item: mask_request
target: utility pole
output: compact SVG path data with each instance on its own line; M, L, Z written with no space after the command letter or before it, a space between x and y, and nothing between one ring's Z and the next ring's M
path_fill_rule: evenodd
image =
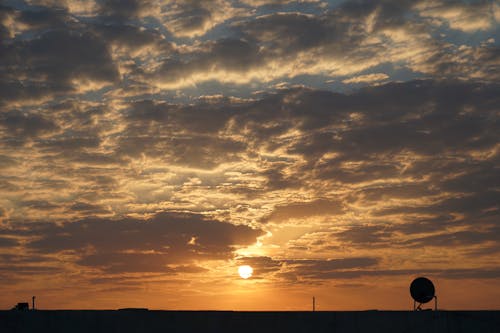
M315 312L315 298L313 295L312 300L312 311Z
M35 300L36 296L32 296L32 310L35 310Z

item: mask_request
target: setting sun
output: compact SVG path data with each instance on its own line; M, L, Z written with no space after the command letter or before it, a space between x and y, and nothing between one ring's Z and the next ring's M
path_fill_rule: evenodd
M238 268L238 272L241 278L246 279L250 278L251 277L253 273L253 269L251 266L247 265L243 265Z

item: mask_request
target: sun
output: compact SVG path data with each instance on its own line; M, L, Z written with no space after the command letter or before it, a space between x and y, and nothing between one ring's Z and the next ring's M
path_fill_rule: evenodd
M241 278L246 279L250 278L251 277L253 273L253 269L251 266L247 265L246 265L239 266L238 271L238 272Z

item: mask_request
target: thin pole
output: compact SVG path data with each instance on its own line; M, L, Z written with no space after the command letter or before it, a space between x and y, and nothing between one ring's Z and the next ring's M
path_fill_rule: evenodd
M315 298L313 295L312 302L312 311L315 312Z
M37 297L33 296L32 297L32 310L35 310L35 298Z

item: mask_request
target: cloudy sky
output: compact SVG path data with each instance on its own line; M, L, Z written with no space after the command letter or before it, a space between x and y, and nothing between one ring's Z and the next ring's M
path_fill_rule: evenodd
M37 295L40 308L98 308L145 307L160 309L308 310L315 294L319 310L410 309L413 305L407 288L413 278L423 275L434 280L441 306L450 309L500 309L500 4L495 1L394 0L380 1L300 0L162 0L3 0L0 6L0 291L0 308L4 309ZM246 281L237 274L239 265L252 265L255 274Z

